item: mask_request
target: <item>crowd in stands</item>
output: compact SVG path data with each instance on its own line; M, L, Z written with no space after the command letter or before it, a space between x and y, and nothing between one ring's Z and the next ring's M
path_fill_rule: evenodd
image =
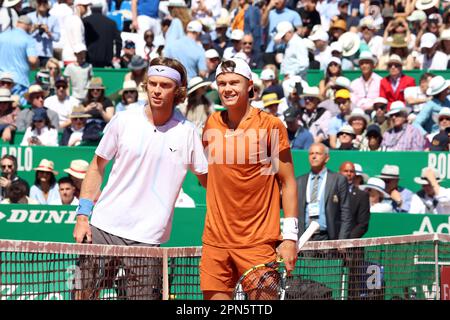
M70 146L98 144L105 126L117 112L133 108L141 108L147 103L143 86L149 61L160 56L175 58L183 63L188 73L188 98L176 108L201 131L208 116L216 110L222 110L215 83L215 71L222 58L242 58L253 68L254 95L251 104L279 118L286 124L292 149L307 149L316 141L336 150L385 151L448 151L450 130L450 81L441 76L450 64L450 1L444 0L218 0L0 0L0 133L2 142L12 142L17 131L24 133L21 145ZM29 197L43 204L41 192L45 189L45 203L62 198L57 191L54 180L46 177L54 173L51 169L37 172L36 183ZM104 80L96 75L94 68L125 68L129 70L123 79L122 89L114 97L106 95ZM377 193L378 198L386 197L395 198L379 178L372 178L367 184L387 191ZM306 77L311 70L323 71L323 78L317 86L309 84ZM360 76L352 80L344 76L348 70L359 70ZM406 74L411 70L421 70L420 81ZM37 70L36 75L30 84L31 70ZM113 15L118 13L122 20L114 20Z

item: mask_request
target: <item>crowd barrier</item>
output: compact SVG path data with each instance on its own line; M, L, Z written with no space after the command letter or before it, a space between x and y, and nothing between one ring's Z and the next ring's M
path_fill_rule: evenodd
M60 242L73 242L72 232L76 222L75 206L22 205L0 205L0 239ZM450 215L446 215L395 213L372 213L369 225L369 229L363 238L405 235L414 235L436 233L450 234ZM187 246L200 246L203 231L206 209L205 205L200 205L195 208L176 208L174 214L173 225L170 239L164 246L172 247ZM148 209L151 210L151 204Z

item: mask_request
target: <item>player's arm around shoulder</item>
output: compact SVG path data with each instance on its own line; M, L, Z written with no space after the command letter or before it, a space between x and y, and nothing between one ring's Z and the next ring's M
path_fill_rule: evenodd
M89 224L89 218L92 212L94 202L98 197L100 193L100 189L103 179L106 166L109 161L97 155L95 155L87 171L85 179L83 181L81 188L79 205L77 209L77 221L73 233L74 240L78 243L82 243L86 237L86 242L91 243L92 241L92 236Z

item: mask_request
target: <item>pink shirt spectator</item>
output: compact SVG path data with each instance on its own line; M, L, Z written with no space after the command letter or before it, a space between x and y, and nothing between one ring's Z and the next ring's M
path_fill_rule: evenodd
M351 96L351 101L359 108L363 109L364 111L372 109L374 99L380 96L380 84L382 77L375 73L372 74L368 81L365 81L362 76L352 81L351 86L352 91Z

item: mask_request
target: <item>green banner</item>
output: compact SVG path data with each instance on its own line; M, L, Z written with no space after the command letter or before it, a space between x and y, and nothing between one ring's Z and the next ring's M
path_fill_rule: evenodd
M61 242L73 242L72 232L76 221L75 206L6 205L0 205L0 239L27 240ZM372 213L369 228L365 237L372 237L434 233L450 234L450 215L432 215ZM200 246L206 209L203 205L196 208L175 208L173 226L170 241L163 246Z

